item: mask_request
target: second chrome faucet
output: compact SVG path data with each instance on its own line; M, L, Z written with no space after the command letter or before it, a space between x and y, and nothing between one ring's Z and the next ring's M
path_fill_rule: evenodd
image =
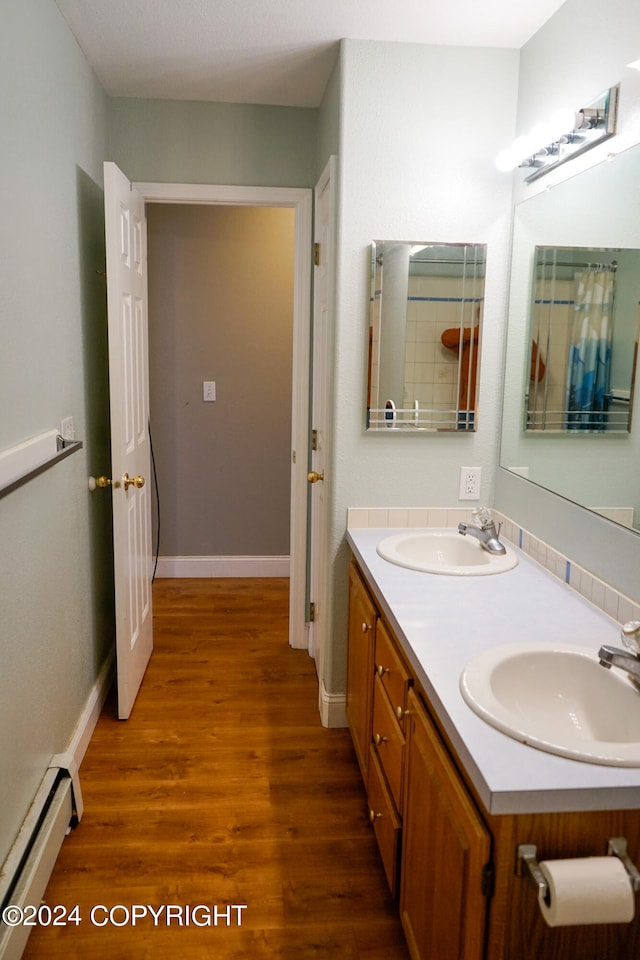
M601 647L598 654L600 664L606 668L616 667L626 672L633 683L640 691L640 621L633 621L624 624L621 630L621 638L627 650L607 645Z

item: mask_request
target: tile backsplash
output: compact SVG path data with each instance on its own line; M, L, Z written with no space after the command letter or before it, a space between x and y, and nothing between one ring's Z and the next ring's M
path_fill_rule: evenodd
M601 610L620 623L640 619L640 605L636 603L526 530L498 511L492 509L492 515L496 523L502 523L501 538L519 548L533 560ZM349 508L347 512L347 526L352 529L359 528L399 529L421 527L456 527L458 522L472 522L472 508Z

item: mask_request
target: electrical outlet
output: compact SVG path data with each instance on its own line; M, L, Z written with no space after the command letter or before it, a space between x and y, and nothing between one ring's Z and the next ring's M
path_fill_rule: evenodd
M470 467L464 466L460 468L459 500L480 500L481 467Z
M204 381L203 384L203 401L207 402L211 402L216 400L216 383L212 381Z
M63 440L68 441L75 441L75 431L74 420L72 416L64 418L60 421L59 429L59 433Z

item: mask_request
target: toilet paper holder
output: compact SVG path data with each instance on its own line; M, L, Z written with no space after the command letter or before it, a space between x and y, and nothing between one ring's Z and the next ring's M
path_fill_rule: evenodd
M521 876L529 876L537 890L539 899L548 900L548 886L547 881L539 866L537 858L537 846L533 844L520 844L517 848L517 873ZM619 857L629 877L633 892L640 892L640 872L630 858L628 853L627 842L625 838L613 838L608 841L607 855Z

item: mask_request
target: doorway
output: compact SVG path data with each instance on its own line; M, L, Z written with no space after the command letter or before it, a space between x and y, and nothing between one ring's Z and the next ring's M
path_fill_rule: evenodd
M289 576L291 412L293 313L294 213L290 208L220 205L151 204L147 206L150 403L158 487L161 494L159 576Z
M173 526L187 530L176 569L162 571L162 575L290 576L290 645L305 648L307 641L305 610L306 526L309 370L311 198L310 190L159 184L135 184L147 202L150 233L167 212L167 205L178 205L172 219L191 224L193 267L198 232L206 228L208 209L228 237L228 252L245 267L245 277L232 282L248 284L252 263L276 242L261 235L272 211L272 229L281 234L283 255L289 262L288 308L275 302L275 313L288 314L287 323L275 323L272 338L259 336L266 313L230 323L217 342L203 342L203 331L194 333L191 314L200 306L197 294L179 297L171 270L163 270L163 309L175 312L170 326L173 343L163 343L159 359L152 356L152 412L170 379L175 395L165 395L160 406L166 466ZM187 388L178 386L166 369L184 349L188 336L191 357ZM266 299L278 300L278 264L261 273ZM268 452L271 427L278 420L276 456L261 456L259 447ZM233 298L222 300L205 275L205 285L222 310L229 311ZM249 224L242 243L233 224L234 209ZM215 400L204 401L203 381L215 383ZM275 389L260 403L260 382ZM227 518L238 512L241 523L234 532ZM282 367L283 339L288 340L286 370ZM208 443L216 424L222 441ZM236 469L236 482L220 480ZM235 374L226 369L235 355ZM205 514L207 523L198 523L198 513ZM276 554L266 543L279 543ZM207 572L206 561L218 563ZM289 525L288 543L281 540ZM288 396L283 407L283 388Z

